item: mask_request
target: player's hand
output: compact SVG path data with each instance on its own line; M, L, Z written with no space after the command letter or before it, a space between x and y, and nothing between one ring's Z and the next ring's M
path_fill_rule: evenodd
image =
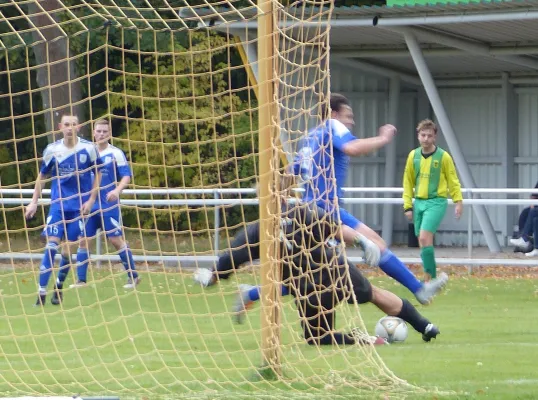
M463 204L460 200L460 202L457 202L455 208L455 218L459 220L463 213Z
M378 131L378 135L386 140L387 143L390 143L393 139L397 131L396 127L395 126L390 124L386 124L386 125L381 126Z
M94 201L88 200L82 206L81 211L82 215L86 215L90 214L91 211L94 203Z
M116 189L109 192L106 197L106 200L110 202L118 200L120 196L120 192Z
M364 236L359 233L355 239L355 244L359 247L364 251L364 258L366 263L371 266L375 267L379 265L381 254L380 248L372 241L368 239Z
M413 211L409 210L404 213L405 217L410 221L413 221Z
M30 219L33 218L37 210L37 204L32 202L33 203L28 204L28 205L25 210L25 217L26 219Z

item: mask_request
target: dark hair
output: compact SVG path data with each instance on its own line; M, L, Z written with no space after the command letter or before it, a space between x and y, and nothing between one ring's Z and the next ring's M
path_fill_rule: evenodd
M325 104L322 104L322 115L324 119L330 117L330 111L340 112L343 106L347 106L351 107L349 100L345 96L338 93L331 93L330 98L330 108L328 111Z

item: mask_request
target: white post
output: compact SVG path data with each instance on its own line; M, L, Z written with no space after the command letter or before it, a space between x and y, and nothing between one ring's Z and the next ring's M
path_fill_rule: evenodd
M397 168L396 164L397 146L396 141L399 137L397 136L391 143L385 147L385 176L384 178L386 187L393 187L396 183L396 174ZM400 95L400 79L396 77L390 78L389 97L388 123L398 126L399 99ZM389 247L392 244L394 205L390 204L385 204L383 208L382 237ZM392 197L392 194L386 192L385 197ZM401 185L401 180L397 182Z

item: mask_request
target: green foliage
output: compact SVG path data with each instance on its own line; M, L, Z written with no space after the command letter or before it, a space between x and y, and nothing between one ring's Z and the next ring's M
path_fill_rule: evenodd
M139 32L137 37L130 37L132 48L143 52L124 59L121 69L127 73L112 73L109 83L110 113L126 119L114 129L125 141L121 141L132 162L136 185L146 187L183 187L198 188L251 186L254 182L254 168L256 148L256 136L251 134L257 127L250 122L257 119L242 97L246 97L245 89L231 87L227 41L224 36L203 31L182 34L170 33ZM208 229L208 223L203 212L194 217L185 211L174 213L171 221L167 212L155 218L160 229L170 229L173 223L175 229ZM153 227L154 220L149 218L143 221L146 228ZM189 43L189 48L185 47L180 43ZM238 93L232 93L231 89L239 89Z
M257 147L257 115L252 110L256 108L255 102L249 105L248 101L254 97L247 87L247 77L239 55L226 36L206 31L185 32L141 30L106 25L100 15L88 16L82 7L71 9L80 20L75 22L69 13L55 14L70 38L69 44L78 75L82 78L82 95L87 105L86 113L92 120L112 114L114 143L123 149L132 162L136 187L190 187L194 188L229 187L250 187L254 184ZM4 144L0 151L0 177L3 185L33 182L38 171L38 161L47 143L42 102L39 91L29 91L36 88L35 63L31 36L26 36L28 47L19 46L0 54L0 70L11 70L10 79L0 80L0 118L14 116L10 129L0 129L0 141ZM137 226L141 222L145 228L162 229L208 229L212 223L212 213L179 207L162 211L142 212L127 211L124 220L126 225ZM246 216L237 207L226 213L228 224L236 224ZM246 207L247 219L254 219L258 213L254 207ZM10 227L23 227L25 222L16 218L10 221ZM131 0L133 6L147 7L146 1ZM63 0L67 6L79 5L77 0ZM28 29L22 18L19 23L21 29ZM15 8L3 7L4 12L15 12Z

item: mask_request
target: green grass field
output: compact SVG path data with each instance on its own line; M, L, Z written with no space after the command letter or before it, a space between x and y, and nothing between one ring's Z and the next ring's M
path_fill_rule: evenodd
M20 267L16 271L6 270L0 274L2 324L0 328L0 396L10 396L82 393L87 396L102 394L118 394L121 398L154 399L183 397L222 398L286 397L291 399L311 393L310 398L375 398L374 392L358 390L355 384L359 382L356 372L361 372L380 387L386 384L379 372L383 368L362 362L367 354L352 347L345 349L315 349L302 343L299 322L290 298L285 300L282 334L285 381L280 383L254 382L253 377L259 363L260 307L251 310L244 325L233 324L229 310L235 296L236 279L205 291L192 284L191 276L170 269L143 273L143 282L135 293L122 289L125 277L119 269L94 271L93 284L84 289L66 290L64 303L60 308L48 304L43 309L32 306L35 300L35 273ZM412 330L406 343L376 348L382 359L399 378L428 391L410 389L380 390L380 398L442 398L533 399L537 397L538 371L535 367L538 351L536 336L535 308L538 280L511 278L501 279L456 277L452 279L447 290L428 308L421 308L424 314L440 327L442 333L437 341L427 344ZM382 314L370 305L360 308L366 325L371 331ZM372 282L409 298L404 290L389 279L372 277ZM339 324L353 310L344 305L339 311ZM240 274L239 281L253 281L251 274ZM328 377L335 370L337 379L316 379L316 375Z

